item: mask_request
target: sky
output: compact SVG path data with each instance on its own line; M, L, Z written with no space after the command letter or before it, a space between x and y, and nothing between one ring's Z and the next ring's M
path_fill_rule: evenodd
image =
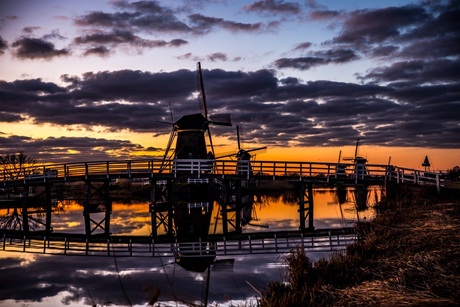
M202 112L196 62L201 63L209 114L229 113L234 127L211 127L216 152L227 154L236 150L236 124L240 129L244 148L269 147L257 160L337 162L338 156L353 156L355 141L360 138L360 154L373 163L419 168L428 154L433 169L444 170L460 164L460 5L458 1L422 1L408 0L372 1L270 0L260 1L198 0L154 1L102 0L65 1L61 0L1 0L0 8L0 154L25 151L41 162L60 162L151 158L163 155L171 128L170 124L160 123L175 121L185 114Z

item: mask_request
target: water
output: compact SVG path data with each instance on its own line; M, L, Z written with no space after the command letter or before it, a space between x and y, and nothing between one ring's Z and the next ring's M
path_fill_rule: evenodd
M174 263L174 259L167 257L159 257L153 258L61 256L0 251L0 306L63 306L61 305L76 306L96 305L145 306L158 292L162 306L186 306L192 303L200 304L204 298L206 273L195 273L186 271ZM230 306L239 303L249 305L255 303L260 291L264 290L270 281L283 280L285 272L285 254L258 255L231 256L235 261L233 271L211 271L209 293L209 305ZM336 188L316 188L313 193L314 201L314 225L316 229L349 226L356 220L371 219L374 215L372 205L379 200L381 193L380 187L370 187L364 191L351 187L338 192ZM263 196L258 198L251 213L252 221L242 229L244 233L262 231L297 230L299 225L298 205L289 194L278 196ZM152 230L148 202L127 203L113 203L113 211L111 217L111 233L117 235L150 235ZM52 217L54 232L84 233L84 220L82 206L75 202L62 203L63 209ZM214 206L209 233L218 233L222 231L222 221L219 217L218 206ZM328 252L307 253L312 261L331 255ZM12 213L11 209L0 209L0 215L4 217Z

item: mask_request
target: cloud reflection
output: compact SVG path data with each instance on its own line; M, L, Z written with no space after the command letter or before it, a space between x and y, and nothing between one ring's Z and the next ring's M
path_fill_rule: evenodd
M72 256L34 255L33 261L25 262L15 254L1 251L0 268L2 275L0 283L0 305L17 306L25 304L36 306L57 306L63 304L81 305L88 304L114 304L122 306L129 305L126 298L134 305L138 304L142 305L146 304L148 295L145 291L160 290L160 301L167 305L167 301L202 302L206 273L191 273L172 263L173 258L123 258ZM234 272L211 271L211 276L209 301L224 306L232 301L253 299L258 295L251 286L261 290L265 289L270 281L282 280L284 273L284 260L287 255L272 255L242 256L235 257ZM328 253L313 253L311 256L313 260L328 256ZM125 290L127 298L123 294L122 286Z

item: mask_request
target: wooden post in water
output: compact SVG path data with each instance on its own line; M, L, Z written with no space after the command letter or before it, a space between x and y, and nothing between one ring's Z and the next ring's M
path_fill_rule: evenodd
M52 229L51 225L52 207L53 203L52 202L52 195L51 191L52 187L52 184L46 182L45 187L45 204L46 208L45 227L45 232L46 234L50 234Z
M150 206L149 210L151 214L151 221L152 231L151 236L155 238L158 236L158 228L163 226L168 236L172 236L174 232L173 231L173 210L172 205L170 201L170 192L172 183L171 180L167 180L166 184L163 186L158 186L158 181L154 178L150 179L151 187L151 199Z
M23 186L22 201L22 221L23 225L22 230L25 232L23 233L28 233L30 229L29 228L28 208L27 205L28 207L29 186L28 184L24 184Z
M297 190L299 201L298 200L299 209L299 213L300 223L299 228L302 233L306 230L310 230L308 231L314 230L313 200L312 183L310 182L299 182ZM306 220L308 217L308 228L306 226Z
M110 218L112 210L112 202L110 196L110 180L105 180L103 186L104 191L103 194L104 199L103 201L105 205L105 215L104 222L105 220L104 234L107 236L111 235L110 234Z
M112 205L109 192L109 188L110 180L104 180L102 184L97 185L93 185L90 180L85 180L85 192L84 209L83 213L85 221L85 235L89 237L95 232L98 228L101 229L106 236L110 235L110 217L112 209ZM99 222L91 218L91 213L104 213L104 216ZM96 224L94 228L91 228L92 224Z

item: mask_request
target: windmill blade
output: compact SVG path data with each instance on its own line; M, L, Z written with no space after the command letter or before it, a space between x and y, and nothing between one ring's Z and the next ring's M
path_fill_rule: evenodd
M237 140L238 150L242 149L241 148L240 144L240 140L239 127L237 124L236 128L237 132Z
M205 93L204 86L203 78L201 68L201 64L199 61L197 64L197 70L198 70L200 86L202 99L204 116L205 116L206 120L208 120L207 108L206 99Z
M213 114L212 116L211 114L208 121L213 124L217 125L226 126L232 126L230 114Z
M222 154L215 157L215 159L220 159L230 157L234 157L238 154L236 153L234 151L230 153L222 153Z
M254 148L254 149L245 150L246 152L250 152L254 151L263 150L267 149L267 146L263 146L265 147Z
M358 154L359 142L359 140L360 142L359 137L356 142L355 149L355 150L354 156L355 160Z
M163 156L162 162L160 168L160 172L162 172L166 160L170 149L176 136L177 132L177 127L173 125L173 127L171 131L169 140Z

